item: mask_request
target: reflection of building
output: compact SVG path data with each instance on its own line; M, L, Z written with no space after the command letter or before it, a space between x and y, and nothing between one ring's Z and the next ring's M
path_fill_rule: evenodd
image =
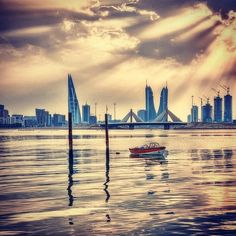
M154 103L153 91L152 91L151 87L146 85L145 91L146 105L146 121L151 121L155 119L156 115L156 113Z
M222 122L222 99L219 95L218 93L218 96L214 98L214 122Z
M191 122L198 122L198 106L194 105L193 105L191 109Z
M89 123L90 111L90 107L86 102L86 104L82 106L82 112L83 122L88 123Z
M142 109L137 112L138 117L142 119L144 121L146 121L146 110Z
M206 122L212 122L212 107L209 103L209 101L207 101L207 102L202 108L202 112L203 114L202 113L203 120L201 121Z
M232 122L232 96L228 94L224 96L224 122Z
M65 115L57 114L53 114L53 119L52 120L53 126L57 126L55 127L60 126L58 127L63 126L66 124Z
M70 74L68 74L68 111L72 113L72 119L73 125L77 125L81 123L81 115L78 101L74 86L72 78Z
M167 111L168 107L168 90L167 86L163 88L161 92L160 98L160 102L158 111L157 116L158 116L165 111Z

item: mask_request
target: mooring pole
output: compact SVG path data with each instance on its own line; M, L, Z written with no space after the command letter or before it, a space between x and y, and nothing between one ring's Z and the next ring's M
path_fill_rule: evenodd
M68 132L69 146L69 151L71 152L73 150L73 146L72 131L72 114L70 111L68 114Z
M106 149L109 150L109 140L108 125L108 115L106 112L105 117L105 131L106 145Z

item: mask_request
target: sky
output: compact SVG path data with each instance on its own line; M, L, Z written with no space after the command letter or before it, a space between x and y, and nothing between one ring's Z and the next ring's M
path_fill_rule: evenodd
M156 111L159 106L159 98L162 87L167 83L169 90L169 109L185 122L190 111L192 95L196 105L200 105L200 97L209 97L211 104L216 93L213 88L223 96L227 93L219 85L230 87L230 92L233 97L233 115L236 120L236 0L224 0L220 1L212 0L197 1L191 0L47 0L43 1L25 0L0 0L0 103L5 105L11 114L18 113L29 115L34 115L34 108L44 108L51 113L67 114L67 73L72 75L81 108L86 102L91 105L92 113L97 102L97 114L103 116L107 104L109 113L113 114L113 104L116 103L117 118L123 118L131 107L135 111L145 107L145 88L146 82L153 88Z

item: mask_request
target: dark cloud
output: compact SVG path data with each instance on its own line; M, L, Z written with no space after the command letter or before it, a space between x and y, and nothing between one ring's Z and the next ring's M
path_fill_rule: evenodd
M169 15L174 11L186 6L192 6L193 4L202 3L206 3L210 9L211 8L214 12L220 12L224 18L227 18L227 15L230 10L232 10L236 11L236 1L234 0L140 0L140 1L137 6L140 8L142 8L150 10L157 11L159 15L164 16Z

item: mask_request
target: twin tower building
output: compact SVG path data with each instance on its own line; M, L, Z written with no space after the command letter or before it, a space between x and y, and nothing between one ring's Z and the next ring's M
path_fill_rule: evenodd
M146 109L144 110L140 110L138 111L138 115L140 119L146 122L167 122L169 117L174 121L180 121L168 108L168 90L167 86L162 89L160 97L160 103L159 108L157 112L156 111L154 103L154 99L153 92L150 86L146 85L145 92L145 99ZM68 111L72 113L72 119L73 125L77 125L82 123L81 114L79 106L79 104L74 86L71 74L68 74Z

